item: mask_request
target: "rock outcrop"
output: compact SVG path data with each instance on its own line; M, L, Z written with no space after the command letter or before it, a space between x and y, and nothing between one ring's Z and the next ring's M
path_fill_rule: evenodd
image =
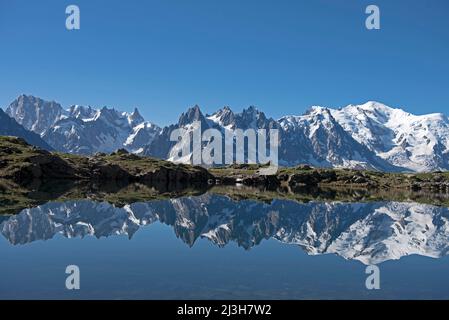
M112 181L139 182L163 184L182 187L207 185L213 177L205 168L185 165L177 165L166 161L153 159L148 157L142 157L129 153L125 150L120 150L109 155L103 154L97 154L91 157L53 153L32 147L22 139L13 137L0 137L0 178L8 179L20 184L24 184L37 179L48 180L57 179Z

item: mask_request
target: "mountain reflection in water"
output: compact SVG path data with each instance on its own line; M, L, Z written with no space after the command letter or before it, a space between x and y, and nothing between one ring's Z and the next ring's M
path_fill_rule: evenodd
M258 245L264 240L272 238L286 244L297 245L311 255L332 253L347 259L354 259L366 264L376 264L414 254L436 258L446 255L448 250L449 228L449 208L411 202L371 202L365 203L317 202L301 203L289 200L273 200L269 203L251 200L234 200L227 196L209 193L198 196L189 196L173 199L133 203L120 207L106 202L87 200L59 202L49 202L34 208L26 209L15 215L0 220L0 232L12 245L23 245L34 241L52 239L57 233L69 238L77 237L94 236L98 238L116 235L126 235L131 239L140 227L157 222L172 226L177 237L192 247L199 238L206 238L221 248L233 241L246 250Z

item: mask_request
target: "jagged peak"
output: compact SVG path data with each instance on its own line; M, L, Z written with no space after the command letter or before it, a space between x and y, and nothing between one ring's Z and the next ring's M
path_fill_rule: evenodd
M235 115L234 113L229 106L224 106L224 107L220 109L214 113L210 116L207 117L214 122L219 124L223 126L227 126L232 125L235 121Z
M135 124L141 123L145 121L145 120L141 114L140 113L137 107L135 107L133 112L129 114L128 119L129 117L130 122L134 123Z
M68 110L70 113L74 113L78 111L90 111L94 110L91 106L87 106L87 107L82 105L74 104L76 105L71 105Z
M197 117L202 116L203 116L202 112L199 106L200 105L195 104L193 107L189 107L186 112L182 113L182 115L193 115Z
M101 109L97 110L97 111L94 117L94 120L103 119L110 121L112 121L120 117L117 111L113 108L108 108L107 106L103 106Z
M14 105L14 103L19 102L25 102L36 103L40 104L47 103L60 107L60 104L57 102L53 100L46 100L36 96L29 94L22 93L9 105Z
M141 116L141 115L137 107L135 107L132 113L131 114L131 115L136 116Z
M212 116L216 115L229 114L234 114L234 113L230 107L231 106L224 106L224 107L213 113Z
M224 107L218 110L208 117L219 117L223 115L227 115L230 114L234 115L234 113L230 107L228 106L224 106Z
M308 118L321 120L323 119L327 119L331 121L335 121L334 117L332 115L331 109L327 107L317 106L313 106L308 109L305 112L300 118L303 118L307 119Z
M57 106L60 107L60 104L54 100L47 100L37 96L30 94L21 93L15 100L16 101L23 101L36 102L40 104L43 103L49 103Z
M264 112L259 110L256 106L250 105L252 106L250 106L242 111L242 112L238 114L238 116L243 117L251 117L255 119L256 119L260 118L265 120L266 118L265 114Z
M91 106L73 105L67 110L69 117L73 117L81 119L88 119L93 117L97 114L97 110L93 109Z
M107 114L118 115L123 113L119 111L114 108L115 107L110 108L106 106L104 106L99 110L102 113Z
M264 113L260 111L259 111L257 107L252 105L251 106L247 107L249 108L243 109L242 114L253 114Z
M44 100L40 98L33 95L22 93L22 94L18 96L17 100Z
M183 126L187 124L189 124L195 121L201 121L201 122L205 121L205 118L201 111L199 106L196 103L194 106L189 108L186 112L182 113L179 119L178 124L179 126Z
M320 106L316 105L313 105L306 110L303 115L306 115L314 113L327 112L325 113L329 112L329 108L327 107Z

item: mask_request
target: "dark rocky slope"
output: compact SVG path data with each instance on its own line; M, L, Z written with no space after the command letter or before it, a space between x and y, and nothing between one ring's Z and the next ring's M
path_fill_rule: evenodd
M33 132L28 130L21 125L13 118L8 115L0 108L0 135L9 136L15 136L23 138L26 141L31 144L39 147L46 150L53 150L39 135Z

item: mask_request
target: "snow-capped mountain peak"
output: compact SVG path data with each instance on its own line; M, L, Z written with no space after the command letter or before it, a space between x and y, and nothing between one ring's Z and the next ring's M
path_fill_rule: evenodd
M32 96L20 95L8 108L8 113L15 119L20 121L26 128L39 134L50 146L59 151L72 153L91 154L98 152L111 152L121 148L126 148L130 151L137 152L143 148L146 144L150 144L155 136L159 134L160 128L150 123L145 121L137 109L130 113L118 111L113 108L104 107L100 109L95 109L90 106L73 105L66 110L55 102L49 102Z
M41 135L59 119L65 112L61 106L61 105L53 101L48 101L29 95L22 94L7 107L6 113L24 127L29 130Z
M236 125L235 124L235 115L231 108L227 106L226 106L209 116L207 118L220 126L228 128L230 126Z
M151 144L154 139L161 133L161 129L156 125L150 122L143 122L133 127L131 134L127 138L124 144L124 147L132 152L140 154L144 151L144 147Z
M448 154L449 140L449 121L447 117L439 113L424 115L414 115L399 109L395 109L376 102L369 102L362 105L350 105L339 110L333 110L332 115L347 132L351 133L355 140L366 146L380 157L394 165L414 171L449 170Z
M79 105L72 105L68 110L69 115L73 117L78 118L85 121L89 119L91 119L96 116L97 111L90 106L86 107Z

